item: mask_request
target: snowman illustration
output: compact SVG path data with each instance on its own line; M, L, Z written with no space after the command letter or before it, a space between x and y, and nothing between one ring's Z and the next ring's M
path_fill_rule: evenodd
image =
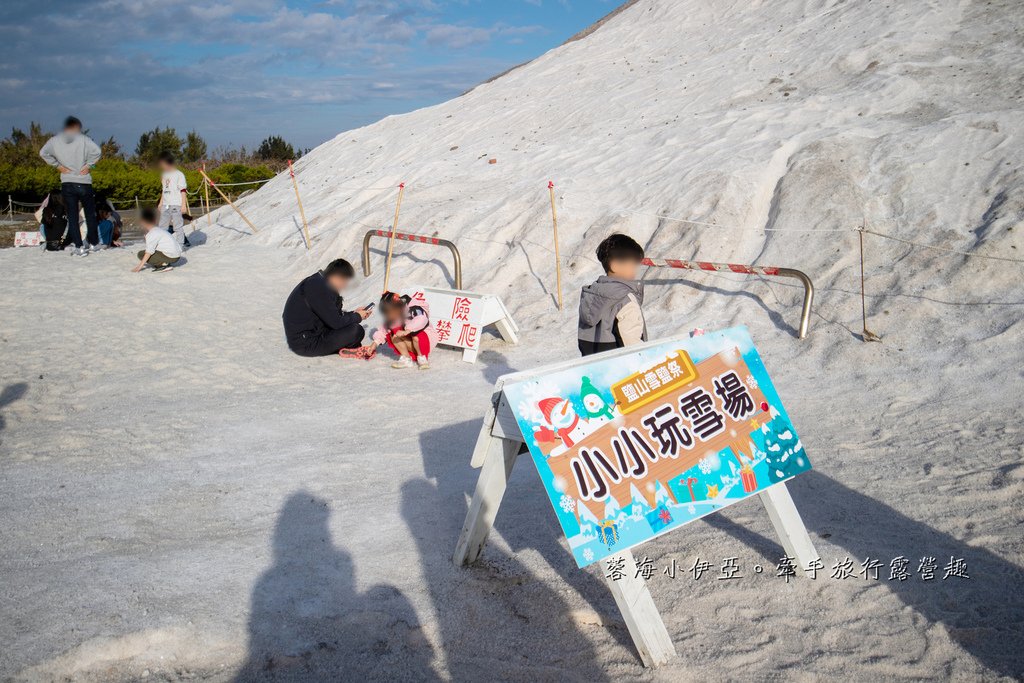
M585 414L591 426L595 428L615 418L611 405L607 403L602 395L593 384L589 377L584 376L582 379L580 396L584 407Z
M548 426L543 426L535 432L535 437L538 442L548 442L558 440L562 443L551 450L550 456L561 455L589 434L594 429L588 427L588 422L580 418L570 401L566 399L553 397L543 399L537 403Z

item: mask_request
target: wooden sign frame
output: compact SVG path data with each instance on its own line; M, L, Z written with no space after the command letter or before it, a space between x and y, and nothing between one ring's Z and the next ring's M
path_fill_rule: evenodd
M507 488L509 477L520 454L527 451L515 415L504 394L504 386L580 365L582 360L578 359L541 368L503 376L498 379L472 455L471 465L481 471L453 557L455 566L467 565L478 559L486 543ZM644 665L652 668L666 662L676 654L673 642L644 579L636 574L637 564L631 550L627 549L606 558L602 564L603 571L609 563L622 561L624 576L617 580L608 579L607 572L602 572ZM786 553L806 572L811 573L818 556L805 526L784 482L780 482L757 494L766 511ZM604 360L633 354L642 349L663 345L664 339L588 357L585 361Z

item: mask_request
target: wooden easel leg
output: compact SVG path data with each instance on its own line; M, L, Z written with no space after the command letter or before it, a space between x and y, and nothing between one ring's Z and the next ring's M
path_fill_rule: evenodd
M512 345L518 344L518 337L513 327L509 325L506 319L503 318L494 323L500 335L505 342Z
M506 489L508 479L518 455L521 442L491 437L502 444L500 449L494 444L489 448L480 473L474 494L453 558L454 565L459 566L474 562L479 556L485 544Z
M635 558L629 549L605 559L602 563L606 569L605 578L641 658L644 665L648 667L654 667L664 663L676 655L675 649L670 636L643 578L637 575ZM614 564L619 565L624 575L616 581L608 577L608 572Z
M796 563L806 572L812 563L819 558L797 509L789 493L785 483L779 483L758 494L761 501L765 507L773 526L781 541L787 556L795 559Z

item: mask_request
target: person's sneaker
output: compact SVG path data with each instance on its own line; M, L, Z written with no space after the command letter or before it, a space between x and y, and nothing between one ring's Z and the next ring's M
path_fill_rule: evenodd
M155 273L166 272L174 269L174 265L166 265L162 266L157 266L152 268L151 272Z
M401 356L398 361L394 362L391 367L395 369L405 369L409 368L416 367L416 365L409 356Z
M75 247L69 252L73 256L87 256L89 252L83 247Z
M420 370L426 370L430 368L429 358L425 356L419 356L417 360L418 365Z

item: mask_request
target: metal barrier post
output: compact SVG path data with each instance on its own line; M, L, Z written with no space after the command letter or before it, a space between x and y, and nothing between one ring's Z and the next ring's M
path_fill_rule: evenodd
M814 295L814 287L812 282L808 275L799 270L786 268L779 268L777 273L779 277L787 277L799 280L804 285L804 295L799 332L799 338L804 339L808 333L809 321Z
M449 240L433 237L395 232L394 240L399 240L445 247L449 249L452 255L454 263L455 289L461 290L463 286L462 279L462 263L461 256L455 244ZM370 230L364 235L362 247L362 262L364 277L369 277L371 273L370 258L370 240L374 237L389 238L392 234L390 230Z
M807 336L810 316L814 295L814 287L810 278L803 272L795 269L765 266L696 262L668 259L649 259L644 259L643 264L652 267L667 267L688 270L716 271L758 275L770 277L783 277L797 279L804 285L804 295L799 333L799 338L803 339Z

